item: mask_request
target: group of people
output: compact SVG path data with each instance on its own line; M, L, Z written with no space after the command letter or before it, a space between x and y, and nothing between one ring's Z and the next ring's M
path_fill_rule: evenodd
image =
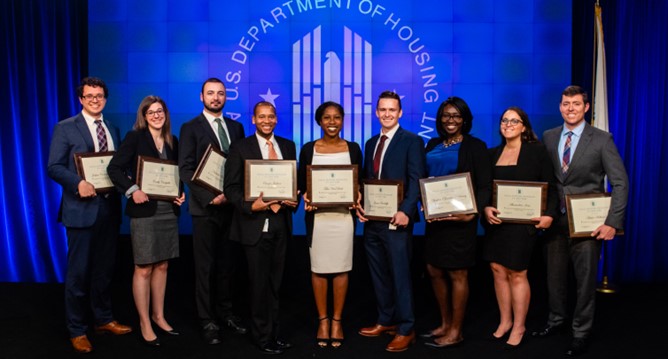
M315 120L322 130L322 137L300 148L297 183L304 204L313 293L317 311L316 346L338 348L344 344L343 313L352 263L355 223L364 223L364 245L377 305L377 319L373 325L359 329L360 336L393 335L385 350L401 353L416 341L411 269L413 225L420 220L420 179L468 172L478 210L478 214L454 214L427 220L425 235L425 261L440 314L439 326L421 335L428 346L439 348L456 346L464 341L462 330L468 297L468 270L475 265L478 221L484 226L483 259L490 263L500 315L498 327L490 335L509 349L518 348L526 334L525 321L531 294L527 273L532 252L540 231L545 242L550 313L545 327L530 334L542 338L565 329L568 314L567 291L569 268L575 269L576 303L571 326L573 339L565 354L578 355L586 350L593 323L597 264L602 240L611 240L622 227L628 191L626 171L610 134L590 126L584 119L590 105L584 89L569 85L561 95L560 110L565 123L544 133L542 144L533 131L527 115L520 107L508 107L499 119L500 146L489 149L483 141L470 135L473 123L472 111L463 99L451 96L440 105L436 116L438 136L427 142L398 125L403 112L399 95L388 90L379 95L375 112L382 130L366 142L364 148L341 137L345 114L342 105L330 101L322 103L315 112ZM69 249L65 296L67 325L74 349L80 353L93 350L86 334L85 310L90 303L98 331L124 335L133 329L112 319L109 291L120 218L120 200L117 194L96 192L94 187L76 173L74 153L116 151L107 169L111 182L127 199L126 213L131 219L131 236L135 268L132 287L143 341L152 346L161 345L153 325L166 334L179 335L163 315L168 260L179 256L177 218L184 194L170 201L151 200L136 183L138 155L177 161L181 179L189 189L189 209L192 216L196 308L205 342L219 344L221 324L243 335L247 330L232 309L236 251L243 251L248 267L252 340L264 354L280 354L293 345L279 336L279 296L287 244L292 236L292 215L300 201L264 199L262 193L254 201L246 201L245 160L296 160L296 143L273 133L277 122L276 108L269 101L256 103L251 117L256 132L246 138L243 125L222 115L226 97L225 85L217 78L206 79L201 89L202 113L182 126L179 141L172 135L168 108L161 98L148 95L140 104L135 125L121 143L117 128L101 117L108 93L103 80L85 77L76 91L83 108L80 114L55 125L47 172L64 188L59 218L67 229ZM360 193L354 206L317 208L307 188L308 165L359 165L359 183L366 179L400 181L403 185L403 198L389 222L367 218ZM547 209L530 224L506 223L492 201L492 184L494 179L548 182ZM613 191L607 220L587 238L570 238L564 198L565 194L604 192L606 175ZM191 179L210 145L226 154L224 190L219 194ZM333 303L328 305L330 281Z

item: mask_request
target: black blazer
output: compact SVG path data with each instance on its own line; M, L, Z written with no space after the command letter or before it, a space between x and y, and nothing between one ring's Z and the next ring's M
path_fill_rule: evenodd
M555 218L559 212L559 202L555 178L551 161L546 148L542 143L538 142L532 143L522 143L518 157L516 177L508 180L548 182L548 194L545 215ZM495 167L497 162L503 151L504 145L500 145L490 150L491 169ZM490 200L488 205L492 205Z
M420 217L417 208L417 204L420 198L419 179L426 177L426 165L424 147L424 141L419 136L400 127L399 127L386 150L382 163L381 175L382 179L398 180L403 182L404 198L398 209L405 213L414 223L419 221ZM365 145L364 170L364 178L373 179L373 156L376 145L380 138L379 133L368 140Z
M461 173L468 172L470 173L476 199L476 204L478 208L480 214L491 201L492 189L492 171L490 165L489 153L485 142L475 137L468 135L464 135L458 154L458 160L456 173ZM428 153L444 141L440 138L431 138L426 145L426 152Z
M298 186L301 193L303 194L307 192L306 173L307 165L312 164L315 140L307 143L301 148L300 153L298 176ZM346 141L348 146L348 150L350 158L351 164L355 164L359 166L358 171L358 183L361 184L362 172L362 154L360 146L354 142ZM310 247L312 242L312 238L314 219L314 212L305 212L305 219L307 234L307 239ZM353 216L353 222L355 222L356 215L354 210L350 212Z
M136 184L138 155L159 158L160 154L156 147L151 134L147 128L142 130L133 130L127 133L125 137L108 166L107 171L111 180L119 192L125 194L128 189ZM151 200L142 204L137 204L130 198L127 199L125 210L125 214L131 217L136 218L149 217L155 214L157 209L157 201ZM178 157L178 142L177 138L173 136L173 148L171 148L165 143L168 160L176 161ZM173 204L174 213L178 216L180 213L180 206Z
M217 195L209 190L191 181L194 174L209 144L212 144L216 149L221 150L217 137L206 118L201 112L197 117L182 125L179 137L181 141L180 144L178 161L179 165L180 178L188 187L190 191L189 206L189 210L192 215L199 216L211 215L214 211L228 206L209 206L209 204ZM225 117L224 121L228 130L231 143L244 138L245 134L243 126L238 122Z
M228 200L234 207L234 217L230 231L230 239L246 245L254 245L260 240L265 220L269 214L268 211L256 212L251 211L252 203L244 201L245 179L245 160L259 160L263 159L256 135L255 134L232 143L230 147L230 151L225 166L224 193ZM296 150L295 143L287 139L278 136L274 136L284 160L296 160ZM284 209L279 212L283 217L288 229L288 237L292 232L292 212Z

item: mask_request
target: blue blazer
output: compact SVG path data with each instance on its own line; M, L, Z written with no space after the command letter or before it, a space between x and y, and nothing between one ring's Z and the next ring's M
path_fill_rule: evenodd
M100 203L105 199L100 196L83 199L78 196L78 184L82 179L77 173L74 160L74 153L95 152L94 142L83 116L80 112L79 114L59 122L54 128L47 167L48 176L62 186L62 195L58 218L66 227L84 228L92 226L96 219ZM109 131L109 135L116 149L120 146L120 139L119 130L108 121L104 120L105 125ZM120 219L120 194L111 193L106 200L110 202L113 208L112 213L118 213Z
M382 163L381 173L381 179L392 180L398 180L403 182L403 187L404 197L399 209L415 222L419 222L419 214L417 210L417 204L420 198L419 179L426 177L426 163L424 147L424 142L419 136L399 127L385 152ZM380 134L378 134L368 140L365 145L364 160L364 179L373 179L373 159L375 147L380 138Z

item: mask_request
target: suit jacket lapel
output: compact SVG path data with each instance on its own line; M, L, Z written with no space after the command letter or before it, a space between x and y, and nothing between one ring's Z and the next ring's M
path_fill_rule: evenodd
M215 147L217 149L223 151L220 147L219 140L216 133L214 133L212 128L205 116L201 113L198 119L198 122L201 128L201 131L208 137L210 141Z
M84 118L80 113L75 121L76 126L85 142L90 153L95 151L95 145L89 129L87 124Z
M145 130L144 133L145 141L150 144L150 147L152 151L152 156L156 158L160 158L160 151L158 151L152 136L149 130Z

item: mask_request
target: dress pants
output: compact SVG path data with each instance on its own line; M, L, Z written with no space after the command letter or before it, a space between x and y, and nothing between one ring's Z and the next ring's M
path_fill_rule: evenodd
M575 279L576 301L573 317L572 328L574 338L587 338L591 332L595 311L596 286L598 263L602 245L601 241L591 238L569 238L568 233L568 223L566 215L560 215L547 234L546 248L547 280L549 310L548 325L554 326L562 324L567 316L567 293L569 274L569 266L572 265Z
M89 304L94 316L95 323L100 326L113 321L110 287L114 272L114 266L116 259L116 251L120 222L119 214L111 204L112 200L100 195L95 200L99 201L99 208L95 222L91 227L81 228L66 227L68 241L67 270L65 282L65 309L66 325L71 338L86 334L87 326L86 316Z
M233 295L236 289L234 285L236 269L236 260L234 251L236 243L231 242L228 237L232 214L231 209L223 208L208 216L193 216L193 251L195 270L195 294L197 315L201 325L203 326L209 323L214 323L219 319L224 319L232 315Z
M412 332L414 325L413 298L410 264L412 253L412 234L413 226L412 222L407 228L400 228L390 231L388 222L370 221L364 224L364 242L372 281L376 295L378 315L377 323L384 325L398 325L398 334L407 335Z
M254 341L260 346L271 343L277 338L279 322L279 292L282 280L287 245L287 241L290 236L283 210L277 214L268 210L269 227L267 232L263 232L259 241L254 245L244 245L245 252L247 257L250 286L251 332Z

